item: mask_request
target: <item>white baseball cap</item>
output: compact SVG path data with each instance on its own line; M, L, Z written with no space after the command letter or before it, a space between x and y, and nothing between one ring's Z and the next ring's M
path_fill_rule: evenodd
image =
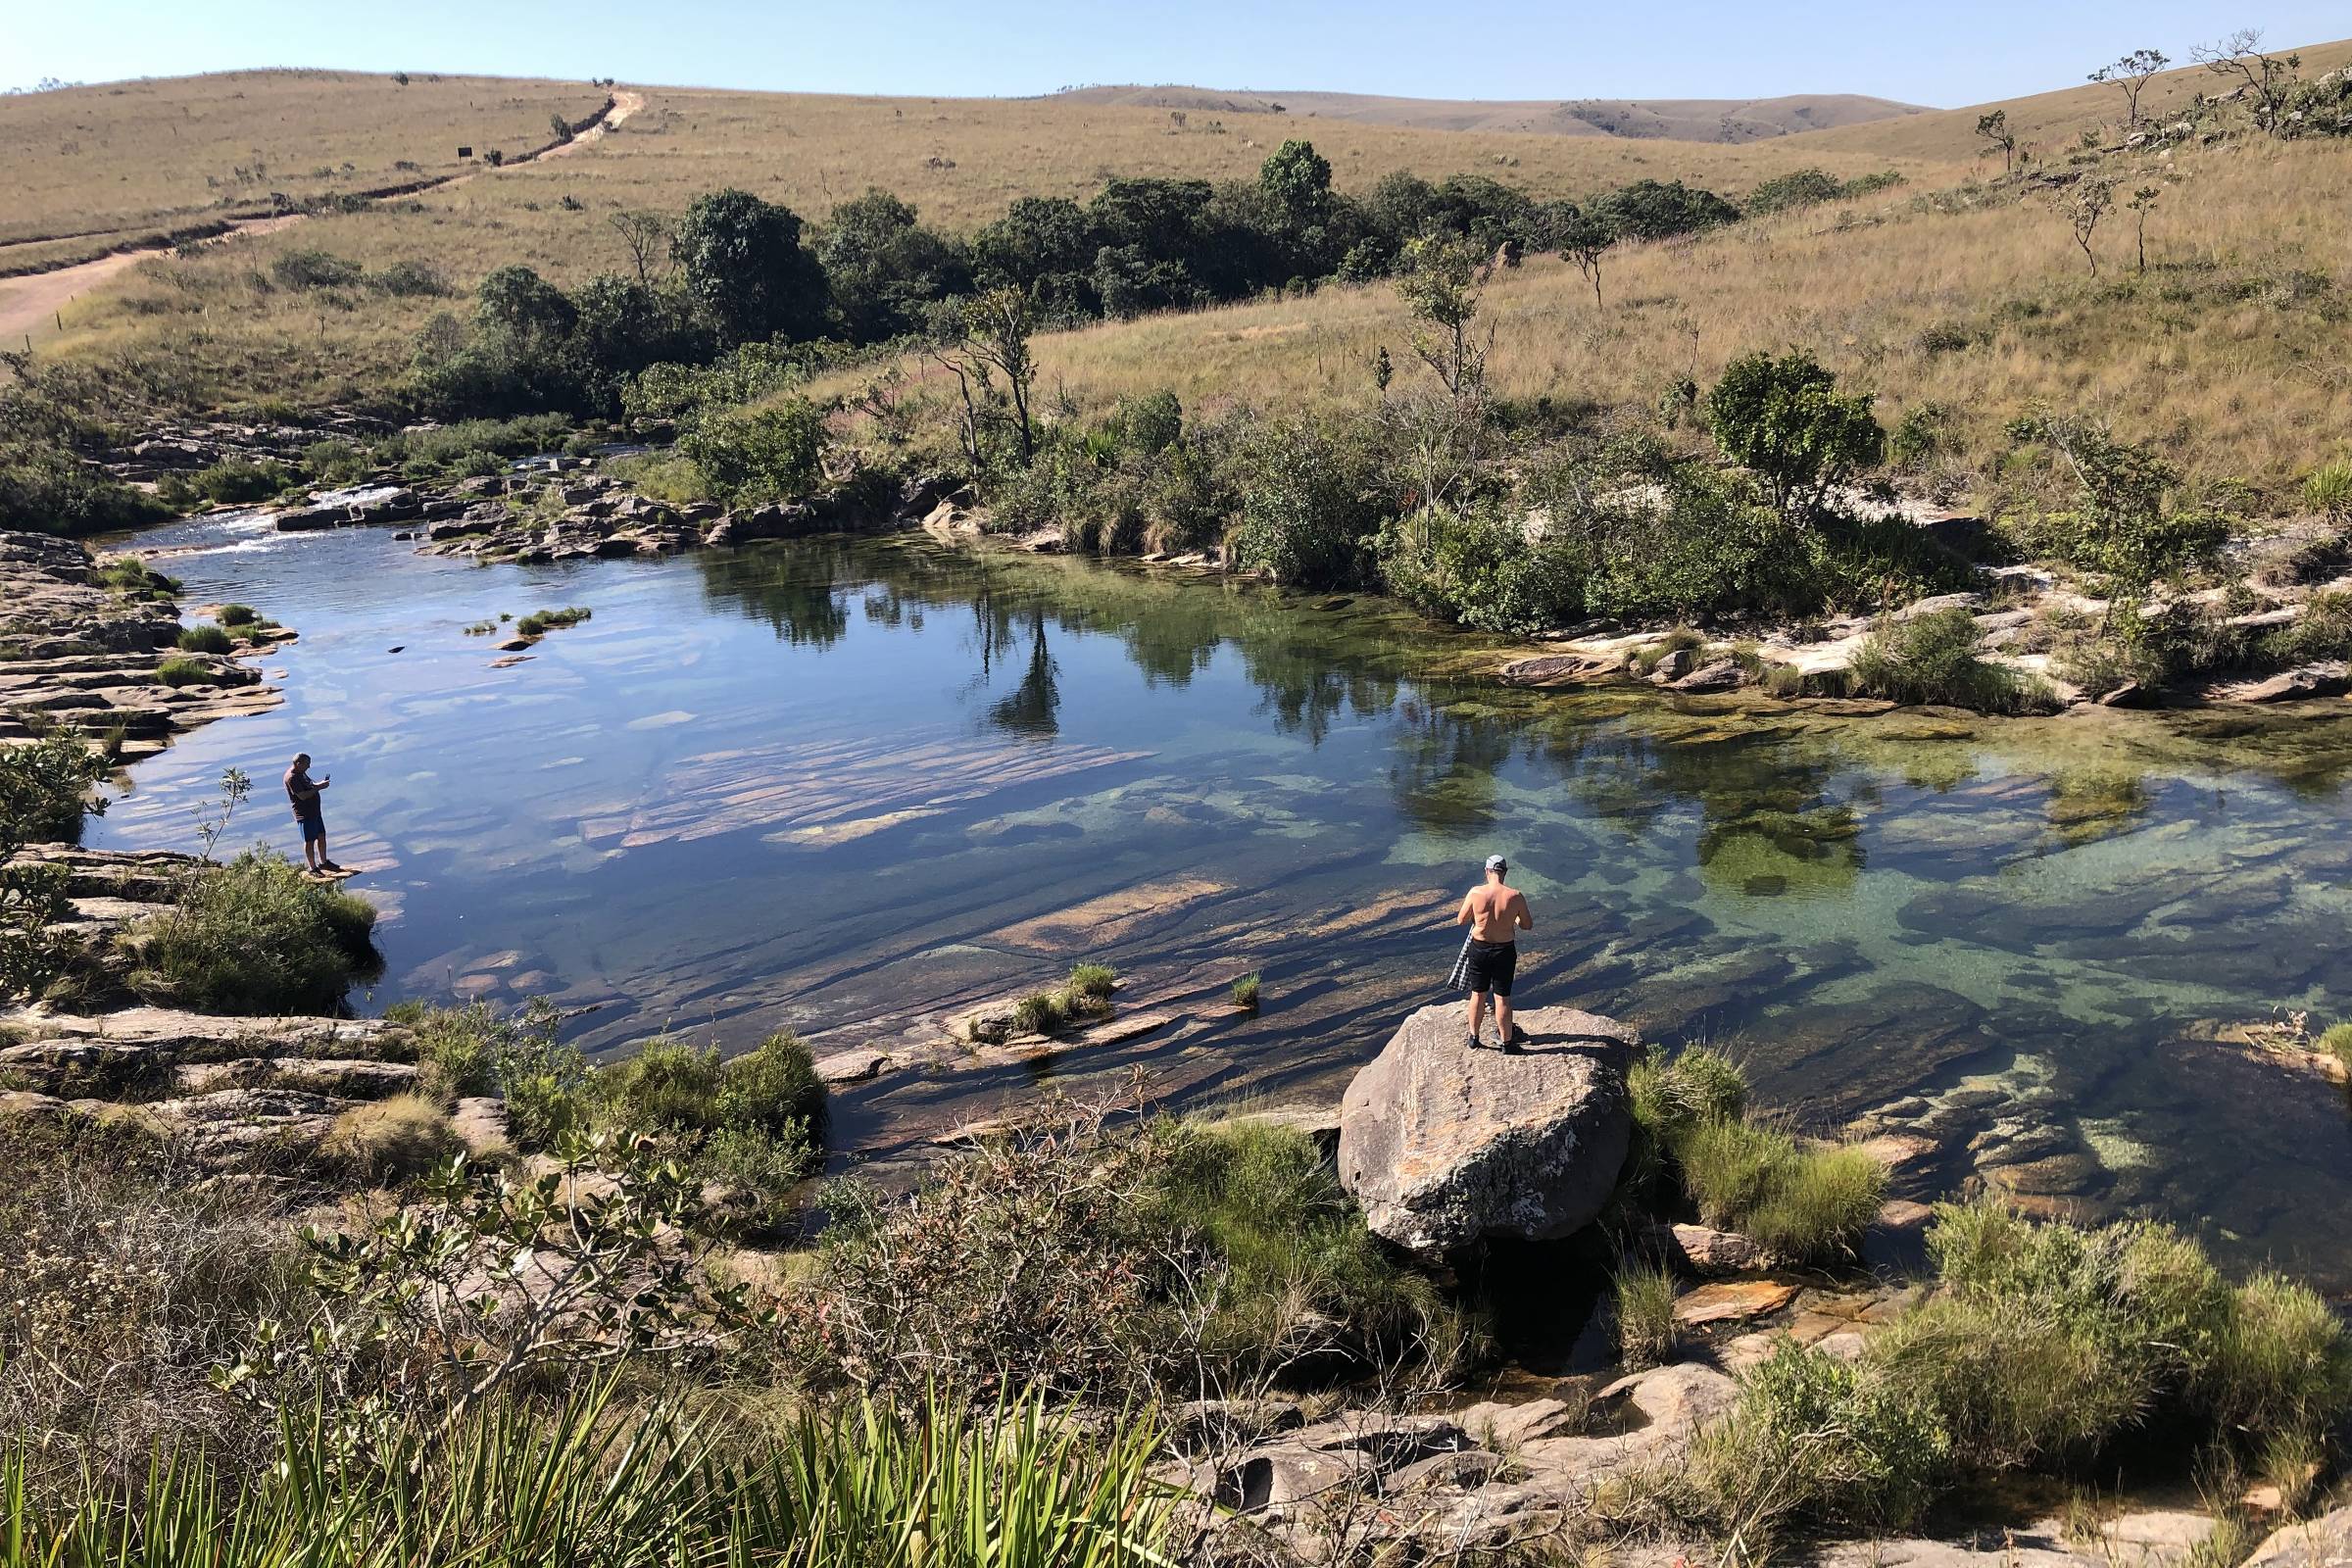
M1507 864L1503 856L1497 854L1489 856L1485 861L1485 869L1490 872L1507 871Z

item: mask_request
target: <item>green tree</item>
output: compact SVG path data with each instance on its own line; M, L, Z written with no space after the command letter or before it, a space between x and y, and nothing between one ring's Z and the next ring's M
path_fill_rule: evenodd
M2169 58L2160 51L2152 48L2140 48L2128 53L2120 59L2089 74L2087 80L2096 83L2113 83L2121 89L2126 97L2128 114L2127 127L2135 129L2140 122L2140 99L2148 80L2171 65Z
M1710 429L1722 451L1764 481L1785 520L1800 521L1816 514L1833 488L1883 458L1886 437L1875 416L1871 394L1839 394L1835 375L1804 351L1778 358L1758 351L1735 360L1708 396L1706 414Z
M802 243L802 220L789 209L732 187L699 197L688 208L672 238L672 251L686 290L726 342L739 342L780 335L795 338L813 336L822 323L826 302L825 273Z
M73 916L65 866L19 859L27 844L77 840L85 813L102 815L107 802L91 795L108 771L107 760L87 746L79 734L65 730L30 743L0 747L0 996L37 997L65 972L74 946L50 928Z
M2013 172L2018 139L2010 127L2005 110L1993 110L1980 117L1975 128L1976 134L1986 143L1985 153L1997 149L2004 158L2004 174Z
M1411 346L1457 402L1477 396L1484 388L1486 360L1494 335L1492 321L1482 338L1475 328L1482 289L1491 271L1491 263L1476 241L1446 237L1425 237L1408 242L1400 258L1401 271L1396 286L1416 324Z
M1036 320L1028 294L1006 284L963 301L956 324L957 336L953 346L934 352L935 361L956 378L961 405L960 433L966 457L977 466L985 460L984 433L1002 423L1015 434L1020 462L1025 467L1036 456L1031 395L1035 367L1029 344Z
M2211 73L2238 82L2249 103L2255 123L2277 137L2290 135L2291 125L2285 112L2288 99L2293 92L2302 63L2299 53L2274 57L2261 50L2262 31L2250 28L2239 30L2219 41L2193 48L2191 57Z
M1277 204L1294 227L1321 220L1331 204L1331 165L1304 139L1290 139L1264 161L1259 172L1260 189Z
M858 342L880 341L915 328L923 303L962 291L969 271L956 246L939 234L918 224L916 209L889 192L871 188L863 196L836 206L815 247L835 309L850 339Z
M1563 204L1567 209L1553 220L1551 238L1560 254L1573 261L1593 290L1596 309L1602 305L1602 263L1605 255L1616 243L1617 231L1600 213Z

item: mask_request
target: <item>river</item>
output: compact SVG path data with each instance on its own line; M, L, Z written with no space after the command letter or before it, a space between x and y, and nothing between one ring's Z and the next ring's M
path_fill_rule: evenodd
M386 973L361 1010L408 998L547 998L586 1011L568 1027L600 1053L664 1030L736 1048L792 1027L824 1051L870 1043L930 1054L947 1011L1051 981L1083 956L1126 974L1125 1007L1170 1016L1154 1035L1039 1066L937 1064L840 1092L840 1158L888 1161L1056 1082L1098 1093L1141 1064L1167 1104L1331 1100L1407 1007L1438 999L1454 947L1450 908L1490 851L1508 855L1538 922L1520 970L1521 1004L1573 1003L1740 1054L1764 1100L1815 1132L1863 1116L1935 1139L1929 1190L1995 1169L2048 1212L2158 1214L2194 1228L2239 1266L2273 1260L2340 1291L2352 1286L2352 1120L2341 1092L2219 1039L2229 1025L2305 1011L2315 1028L2351 1015L2352 716L2099 715L2007 723L1912 712L1866 718L1635 692L1512 693L1478 678L1489 645L1438 632L1390 606L1091 563L954 551L918 535L529 568L422 558L379 529L280 536L259 517L187 521L141 537L196 603L240 599L302 632L262 664L284 673L281 710L206 727L134 770L130 791L90 832L101 847L193 847L192 813L231 764L256 780L230 837L296 845L275 780L297 748L317 756L335 853L382 910ZM469 623L569 604L594 612L505 669ZM1223 994L1242 973L1263 972L1262 1009L1237 1013Z

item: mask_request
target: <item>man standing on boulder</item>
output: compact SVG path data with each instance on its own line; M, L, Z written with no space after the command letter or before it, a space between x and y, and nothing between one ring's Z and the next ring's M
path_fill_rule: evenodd
M331 781L323 776L315 781L309 777L310 756L303 752L295 757L284 777L284 786L302 834L306 863L313 873L341 874L343 869L327 857L320 794Z
M1485 860L1485 884L1468 892L1457 914L1457 924L1471 927L1454 970L1453 985L1470 993L1469 1025L1472 1046L1478 1046L1488 992L1494 992L1498 1039L1505 1054L1519 1054L1521 1038L1514 1033L1511 1002L1517 954L1515 936L1518 930L1534 930L1525 895L1506 884L1507 864L1502 855L1492 855Z

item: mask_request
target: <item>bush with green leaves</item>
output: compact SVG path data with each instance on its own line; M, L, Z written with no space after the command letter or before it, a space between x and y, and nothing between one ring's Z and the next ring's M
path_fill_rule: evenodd
M1373 572L1373 545L1388 510L1382 500L1388 489L1374 449L1362 429L1342 420L1297 417L1262 420L1246 431L1229 452L1227 480L1238 499L1238 514L1230 537L1234 564L1246 570L1263 570L1279 582L1303 587L1343 587L1363 585Z
M1861 469L1876 466L1885 454L1885 434L1872 410L1872 395L1839 393L1836 377L1805 351L1793 351L1782 357L1754 352L1733 361L1705 400L1707 425L1725 454L1756 475L1767 487L1783 516L1801 520L1819 513L1831 492Z
M2153 444L2121 441L2096 420L2039 414L2011 423L2012 440L2042 445L2063 463L2079 493L2078 508L2030 517L2016 525L2028 549L2078 567L2112 575L2120 593L2143 588L2212 560L2230 537L2235 519L2220 510L2184 504L2180 471Z
M1981 632L1969 609L1953 607L1888 620L1865 639L1852 658L1848 679L1854 692L1908 704L1942 704L1992 713L2045 712L2056 705L2045 687L2012 669L1978 657Z
M1808 167L1765 179L1752 190L1741 205L1750 217L1818 205L1839 198L1844 192L1844 183L1818 168Z
M376 911L362 899L310 878L276 852L254 849L225 865L194 868L172 908L135 926L122 940L134 963L127 984L144 1001L198 1011L245 1015L332 1013L353 984L381 967L370 937Z
M0 528L75 537L133 528L170 517L173 509L155 497L115 480L102 469L70 451L51 445L11 441L0 430Z
M824 411L807 399L794 397L770 405L705 415L687 427L678 438L678 452L695 465L710 494L732 506L797 500L814 491L822 477L821 460L828 440Z
M26 845L78 842L86 814L103 814L107 802L95 792L110 770L108 760L76 731L60 730L26 743L0 747L0 998L37 998L68 976L79 952L77 939L53 929L71 917L70 877L65 866L18 858Z
M197 471L188 482L196 494L207 501L223 505L244 505L270 500L285 490L294 479L291 471L277 463L230 457Z

